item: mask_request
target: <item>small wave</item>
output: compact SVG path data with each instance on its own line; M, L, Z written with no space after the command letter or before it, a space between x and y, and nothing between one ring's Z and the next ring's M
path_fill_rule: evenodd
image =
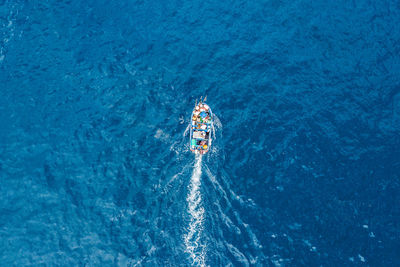
M183 167L182 171L176 174L163 186L163 190L162 193L165 194L169 193L170 189L173 188L177 189L177 186L175 186L173 187L172 185L177 179L178 178L184 174L187 170L190 165L188 164ZM179 180L181 180L180 178Z
M219 118L214 114L213 116L214 124L217 128L218 129L222 129L222 124Z
M187 136L187 134L190 128L190 124L189 123L185 130L183 134L183 137Z
M249 263L247 259L243 253L239 251L239 249L234 246L233 245L226 242L225 241L226 246L231 254L234 256L237 261L241 263L242 266L249 266Z
M262 253L262 246L259 241L256 235L252 230L251 227L242 220L239 213L235 210L231 202L235 201L239 202L242 207L247 208L250 206L230 188L229 182L222 174L222 184L218 181L216 176L212 173L210 169L206 166L206 175L212 183L214 187L222 196L219 201L224 200L227 206L232 213L232 217L237 221L238 228L228 214L225 214L222 210L219 204L217 205L221 218L225 224L228 228L234 230L238 234L242 234L240 228L244 229L249 239L251 247L257 251L257 252ZM226 190L223 188L226 187Z

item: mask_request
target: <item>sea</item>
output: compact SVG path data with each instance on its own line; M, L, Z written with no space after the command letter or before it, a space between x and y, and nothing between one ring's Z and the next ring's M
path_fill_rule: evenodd
M0 266L340 266L400 266L400 2L393 0L372 1L368 0L253 0L178 0L161 1L129 0L62 0L0 0ZM195 102L206 96L214 115L214 132L210 153L200 156L190 152L188 127Z

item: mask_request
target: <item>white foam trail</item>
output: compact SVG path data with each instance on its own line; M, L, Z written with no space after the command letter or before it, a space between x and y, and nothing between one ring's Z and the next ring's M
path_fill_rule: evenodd
M189 254L192 261L192 265L201 266L205 266L205 245L201 243L201 236L203 229L204 213L204 209L202 205L202 198L200 190L202 169L201 169L202 155L196 155L195 163L194 168L190 182L189 186L189 192L186 199L188 204L188 212L190 216L190 222L188 228L187 233L184 238L185 246L185 251Z

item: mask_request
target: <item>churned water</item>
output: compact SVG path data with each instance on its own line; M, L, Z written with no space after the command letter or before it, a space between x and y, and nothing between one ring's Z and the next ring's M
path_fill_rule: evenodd
M359 266L399 266L400 260L400 6L399 1L300 1L232 1L0 1L0 266ZM208 103L216 115L216 138L209 154L197 158L189 151L187 129L195 99L208 94Z

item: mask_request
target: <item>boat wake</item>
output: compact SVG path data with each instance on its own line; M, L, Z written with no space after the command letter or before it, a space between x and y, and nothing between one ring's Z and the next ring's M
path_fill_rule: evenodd
M192 261L192 265L201 266L205 266L205 259L206 245L201 243L201 238L203 230L204 212L205 214L204 208L202 205L202 198L200 190L202 169L201 171L202 155L198 153L196 156L194 168L190 182L189 186L189 192L186 199L188 204L188 212L190 217L190 221L188 227L187 232L184 237L185 251L189 254Z

